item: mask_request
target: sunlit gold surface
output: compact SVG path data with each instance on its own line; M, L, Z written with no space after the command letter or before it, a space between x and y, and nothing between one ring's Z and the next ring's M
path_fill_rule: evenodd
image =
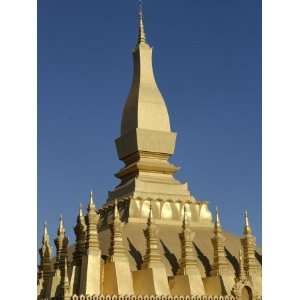
M56 257L52 259L49 233L45 224L42 246L39 251L41 259L38 271L38 299L85 300L95 299L108 300L167 300L179 300L177 296L184 296L186 300L202 299L231 300L261 300L261 252L256 247L256 242L251 229L248 213L245 213L243 236L237 237L223 230L218 212L214 223L207 201L196 200L189 190L187 183L182 183L174 177L179 168L168 161L175 151L176 135L171 129L167 107L155 81L152 66L152 48L147 44L142 11L140 13L138 42L133 53L134 61L134 72L132 85L123 112L120 137L116 141L118 156L125 164L115 175L121 181L108 195L107 201L100 209L96 208L93 194L91 191L87 212L80 208L74 230L76 237L76 244L68 248L68 239L61 216L55 240ZM205 298L205 295L215 295L215 298Z

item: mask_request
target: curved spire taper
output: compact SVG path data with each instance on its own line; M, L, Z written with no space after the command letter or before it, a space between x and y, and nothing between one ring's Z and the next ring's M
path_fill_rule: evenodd
M125 135L132 131L135 131L137 128L142 129L154 130L166 132L171 132L169 116L165 102L157 86L154 75L152 63L152 49L146 41L146 36L144 28L144 18L142 6L140 6L138 36L137 44L133 52L134 60L134 69L133 80L123 113L121 128L121 135Z

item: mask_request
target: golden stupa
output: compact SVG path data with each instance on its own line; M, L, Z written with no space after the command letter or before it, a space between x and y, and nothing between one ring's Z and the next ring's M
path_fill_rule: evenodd
M174 177L178 167L170 163L169 158L175 151L176 133L172 132L166 104L155 81L152 66L152 49L147 42L144 30L142 9L140 11L138 41L133 53L134 73L132 85L123 112L120 137L115 140L119 159L124 162L124 167L114 175L120 179L120 184L109 192L106 203L99 209L95 206L93 192L90 193L87 213L80 207L75 228L76 244L70 247L61 216L55 241L56 256L52 257L50 241L46 223L44 229L38 274L38 299L85 300L91 299L112 300L183 300L202 299L212 300L237 299L248 300L261 299L261 252L256 247L255 238L252 233L247 212L245 211L243 237L238 237L223 231L218 209L214 221L207 202L196 200L189 190L187 183L182 183Z

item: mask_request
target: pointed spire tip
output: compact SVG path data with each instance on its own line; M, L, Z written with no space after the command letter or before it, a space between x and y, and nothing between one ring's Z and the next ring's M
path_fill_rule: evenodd
M216 207L216 223L219 227L220 225L220 214L219 209L220 208Z
M60 214L59 222L58 231L58 235L66 233L65 232L63 218L63 216L64 215Z
M82 217L83 215L83 207L81 202L80 201L79 213L79 217Z
M248 212L249 211L245 210L244 215L245 221L245 225L248 226L249 226L249 221Z
M48 230L47 221L44 222L44 227L43 240L44 242L47 238L48 240L49 235L48 234Z
M252 232L252 231L249 220L248 212L249 211L245 210L244 215L244 233L247 234L251 234Z
M143 6L143 2L141 1L139 1L139 27L138 40L138 44L145 43L146 43L146 35L144 29L144 21Z
M90 192L89 205L93 205L94 203L94 194L92 189Z

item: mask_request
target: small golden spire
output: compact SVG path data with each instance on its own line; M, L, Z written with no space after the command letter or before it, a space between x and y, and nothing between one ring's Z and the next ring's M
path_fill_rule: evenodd
M81 202L80 201L79 215L79 217L83 217L84 216L83 211L83 207Z
M94 208L93 209L95 208L94 197L93 191L91 189L90 193L90 197L89 200L88 209Z
M85 227L86 223L85 225L85 215L84 215L82 203L80 201L79 213L78 211L77 221L77 225L75 226L79 226L81 225Z
M48 236L48 230L47 221L45 221L44 224L44 237Z
M146 43L146 35L144 29L144 21L143 8L143 4L141 0L139 2L139 25L138 40L138 44L145 43Z
M63 219L63 215L61 213L60 217L58 229L57 234L60 235L64 235L65 231Z
M43 235L41 248L39 248L40 262L38 276L38 278L44 278L44 279L48 278L51 273L52 268L51 263L51 248L49 235L48 233L47 222L44 222L44 230Z
M217 206L216 209L216 222L217 226L221 227L219 226L221 226L220 219L219 210Z
M221 226L220 215L218 207L216 207L216 215L214 227L215 229L215 233L217 233L221 232L222 228Z
M93 196L94 198L93 194L93 190L91 190L90 193L90 204L93 204L94 202Z
M247 210L245 210L244 215L244 234L251 234L252 232L252 230L250 224Z
M71 299L70 294L70 288L68 274L68 261L66 256L64 259L64 263L61 276L61 289L62 295L61 295L63 300L67 300Z
M44 246L47 242L49 245L50 240L48 230L48 226L46 220L44 223L44 230L43 234L42 243Z

